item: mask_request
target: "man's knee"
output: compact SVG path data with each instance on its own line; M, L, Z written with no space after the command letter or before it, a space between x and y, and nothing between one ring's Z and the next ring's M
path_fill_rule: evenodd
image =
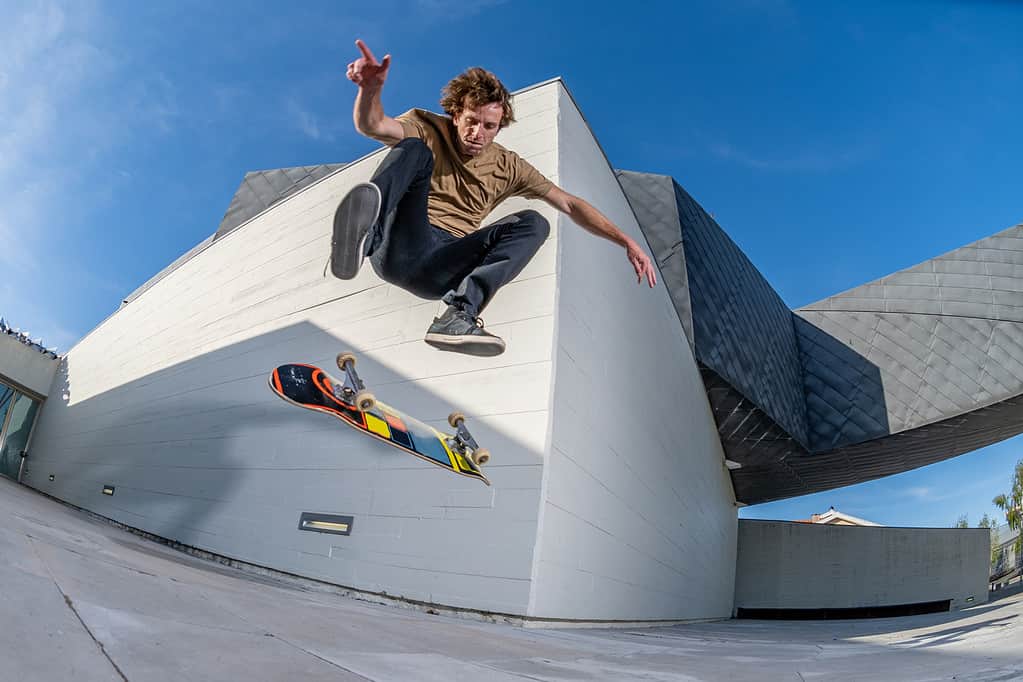
M370 262L375 272L380 278L389 283L403 288L407 285L408 268L394 262L393 259L369 257Z
M528 209L517 213L519 223L518 228L526 228L532 231L539 241L546 240L550 232L550 223L544 216L537 211L532 209Z
M402 140L393 146L374 174L374 179L396 164L406 168L410 165L418 169L424 169L432 172L434 161L433 153L425 143L419 138L410 137Z
M414 137L406 137L392 147L392 149L401 150L404 155L432 164L434 160L433 153L427 145L422 139Z

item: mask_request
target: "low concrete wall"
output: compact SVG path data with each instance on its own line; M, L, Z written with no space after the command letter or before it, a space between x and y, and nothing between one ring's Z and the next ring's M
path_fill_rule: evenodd
M735 608L806 609L873 607L950 600L953 609L984 602L987 598L990 551L988 530L984 529L946 529L838 526L775 521L739 520Z
M26 345L8 334L0 334L0 380L20 388L25 388L43 397L47 396L58 365L58 360L49 354L41 352Z

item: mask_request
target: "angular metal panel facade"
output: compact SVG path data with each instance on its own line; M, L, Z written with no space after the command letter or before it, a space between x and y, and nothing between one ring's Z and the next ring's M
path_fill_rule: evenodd
M929 261L798 310L795 314L807 324L797 325L843 341L856 355L845 355L861 366L870 365L875 376L872 398L884 401L889 434L908 430L986 406L1023 393L1023 253L1023 228L1017 226ZM811 442L813 449L844 446L886 433L860 416L852 406L832 401L841 424L836 424L825 442ZM847 361L831 361L827 371L858 375ZM819 359L819 354L808 348L808 359ZM820 379L814 371L809 371L807 381ZM821 363L810 363L811 370L821 367Z
M245 175L228 208L213 239L221 237L257 215L279 201L295 193L339 169L343 168L347 164L323 164L315 166L297 167L250 172Z
M820 491L905 471L979 448L1023 432L1023 228L1019 225L934 259L792 312L710 216L672 178L620 171L619 179L657 257L702 369L701 373L727 457L742 466L731 473L738 501L754 503Z

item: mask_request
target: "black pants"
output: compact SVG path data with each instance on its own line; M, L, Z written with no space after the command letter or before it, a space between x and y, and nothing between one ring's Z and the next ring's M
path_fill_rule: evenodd
M372 235L366 242L367 255L373 268L381 278L423 298L440 299L475 316L488 304L498 289L516 277L535 254L549 234L549 222L536 211L527 210L514 213L461 238L428 223L427 206L434 160L430 149L418 138L406 138L397 144L384 160L371 180L380 188L382 199L380 217Z

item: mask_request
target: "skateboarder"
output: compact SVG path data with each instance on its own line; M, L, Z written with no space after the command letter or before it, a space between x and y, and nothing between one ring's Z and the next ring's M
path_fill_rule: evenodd
M415 108L393 119L384 114L380 95L390 67L390 54L379 61L361 40L355 41L362 56L347 66L347 77L359 87L353 114L356 130L392 148L369 183L360 183L343 199L335 215L331 267L337 278L354 279L365 256L381 278L426 299L442 299L449 307L428 329L424 341L440 349L490 357L504 352L504 340L484 330L479 314L500 288L518 275L549 235L549 222L534 210L519 211L481 228L481 220L501 201L511 196L542 199L590 232L622 246L640 281L656 285L655 267L642 248L587 202L562 190L516 154L493 142L498 132L515 120L509 92L491 72L473 67L447 83L440 103L447 117Z

